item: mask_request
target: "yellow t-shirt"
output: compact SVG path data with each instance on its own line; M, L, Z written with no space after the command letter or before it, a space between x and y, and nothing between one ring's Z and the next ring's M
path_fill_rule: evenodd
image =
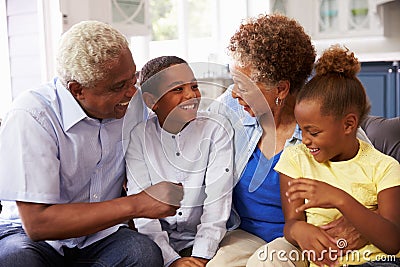
M322 181L341 189L349 194L369 209L376 209L378 204L377 199L377 195L382 190L400 185L400 164L395 159L380 152L372 146L359 139L360 147L356 157L346 161L318 163L309 152L306 146L302 144L285 148L277 164L274 169L279 172L293 178L298 178L302 177ZM373 245L367 245L358 251L353 251L347 257L345 256L340 259L341 264L360 264L369 261L381 259L387 255ZM310 208L306 210L307 222L314 225L318 226L326 224L342 216L340 212L336 209ZM395 256L399 257L400 253Z

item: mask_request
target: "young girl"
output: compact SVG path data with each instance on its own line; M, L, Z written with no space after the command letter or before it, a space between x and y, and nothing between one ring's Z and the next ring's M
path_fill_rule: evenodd
M143 98L147 106L155 112L146 121L140 124L132 130L126 156L128 182L127 186L129 195L162 181L170 181L183 184L184 190L184 197L176 215L162 219L136 219L135 224L139 231L149 236L158 244L162 251L165 266L204 266L216 252L220 241L226 232L226 223L230 213L231 203L231 198L233 158L232 130L227 120L222 117L198 111L201 96L197 82L192 71L187 62L180 58L172 56L162 56L149 61L143 67L140 74L140 82L143 93Z
M356 75L360 69L358 61L350 51L337 45L326 50L316 65L316 74L298 94L295 109L295 117L302 131L302 144L286 148L275 168L280 174L282 201L285 219L284 236L291 244L309 253L302 255L314 255L308 259L320 266L324 264L331 266L347 264L359 265L369 261L368 266L398 266L399 260L400 236L400 165L395 159L381 153L370 145L356 138L357 128L368 112L370 107L363 87ZM366 246L346 254L345 248L346 240L340 239L340 236L331 237L318 227L342 216L350 222L370 242ZM384 265L379 260L389 260L388 255L397 255L397 259L391 258L392 262L386 261Z

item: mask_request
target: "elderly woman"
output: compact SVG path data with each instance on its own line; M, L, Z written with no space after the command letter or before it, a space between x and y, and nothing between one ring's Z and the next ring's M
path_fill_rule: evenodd
M294 114L295 98L312 72L316 54L310 38L299 23L282 15L262 15L248 19L242 24L237 32L231 37L228 49L233 60L231 71L234 82L218 100L210 106L210 110L224 115L229 118L235 131L235 178L237 183L233 191L233 209L230 222L237 228L225 236L216 255L206 266L246 266L249 257L261 246L283 235L284 219L281 206L279 176L273 169L280 157L282 150L287 146L301 143L301 132L296 123ZM340 235L347 240L350 246L359 246L365 241L342 219L323 227L334 238ZM284 266L283 262L278 266Z

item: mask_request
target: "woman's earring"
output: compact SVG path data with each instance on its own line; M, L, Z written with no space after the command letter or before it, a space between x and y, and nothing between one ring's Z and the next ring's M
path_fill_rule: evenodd
M280 106L282 102L281 101L278 96L275 100L275 104L278 106Z

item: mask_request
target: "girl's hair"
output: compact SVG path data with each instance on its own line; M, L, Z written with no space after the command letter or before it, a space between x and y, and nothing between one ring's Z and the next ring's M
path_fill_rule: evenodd
M142 68L139 75L139 82L141 86L142 92L148 92L154 94L158 93L158 87L157 85L162 77L162 71L174 65L183 64L188 64L185 60L176 56L161 56L156 58L149 60Z
M315 49L311 42L311 38L304 32L304 28L296 21L282 15L276 14L272 15L260 15L256 17L249 18L241 24L239 30L231 37L227 52L240 67L245 67L249 66L252 70L251 77L252 81L273 85L281 81L286 80L290 81L290 93L295 93L302 87L309 76L311 74L316 54Z
M298 94L296 103L306 100L313 100L320 101L321 105L321 114L326 115L332 115L338 118L345 116L348 112L356 112L359 117L359 125L365 118L370 110L370 104L364 88L362 84L356 75L361 69L360 64L354 54L344 47L337 45L333 45L322 54L315 66L316 74L304 87Z
M68 31L64 33L60 40L58 52L56 59L57 64L56 68L58 76L64 85L73 80L86 87L90 87L95 85L100 81L106 78L109 69L118 64L119 57L125 49L129 49L129 44L126 38L118 31L109 25L105 23L97 21L83 21L71 27Z

